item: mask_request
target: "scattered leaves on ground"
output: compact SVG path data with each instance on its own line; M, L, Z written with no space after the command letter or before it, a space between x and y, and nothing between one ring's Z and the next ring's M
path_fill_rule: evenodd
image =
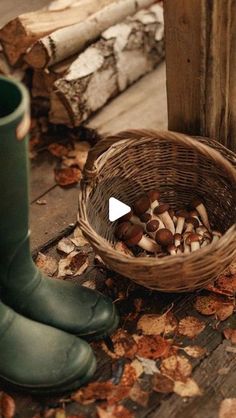
M231 341L234 344L236 344L236 329L235 329L228 328L224 329L223 333L226 339Z
M182 397L189 397L200 396L202 393L199 387L195 381L191 378L187 378L186 381L175 381L174 383L174 387L173 391L177 394Z
M200 313L204 315L211 315L215 314L217 318L221 321L223 321L229 317L230 316L231 316L234 310L234 303L230 301L224 299L220 297L213 294L211 294L207 296L199 296L196 298L195 305L196 310Z
M52 143L48 145L48 150L52 155L57 157L60 158L64 156L68 155L69 150L68 147L65 146L61 144L57 143Z
M14 399L9 395L8 394L3 392L1 395L0 404L1 417L4 418L14 418L16 412L16 408Z
M160 334L168 335L172 334L176 331L178 324L177 320L171 312L167 312L162 315L152 314L146 314L142 316L139 320L137 325L137 329L141 330L144 334L149 335L162 335Z
M36 265L42 272L44 274L51 277L52 276L57 272L58 266L58 262L52 257L48 255L42 254L44 253L39 252L35 261Z
M196 337L198 335L204 330L205 326L204 322L201 321L197 318L192 316L188 316L180 320L178 327L178 333L187 337L192 338Z
M134 418L134 414L122 405L112 405L114 406L109 406L105 409L104 409L101 407L97 407L97 413L99 418Z
M188 359L186 357L178 355L173 355L163 360L162 360L161 364L160 369L162 373L175 381L181 381L185 382L188 377L190 377L192 370L192 366Z
M157 361L153 360L139 356L138 355L136 356L138 360L141 364L143 369L143 372L147 375L152 375L159 372L158 368L157 367L156 362Z
M183 349L187 355L188 354L190 357L195 358L199 358L205 356L207 352L206 348L205 348L198 346L194 345L196 346L188 346L183 348Z
M62 259L59 261L58 270L58 278L60 278L64 277L68 275L78 276L82 274L87 268L89 264L88 261L88 254L82 251L78 252L79 251L72 251L67 257Z
M79 168L75 167L62 167L58 169L57 167L55 170L55 180L57 183L58 184L63 187L68 186L74 185L74 184L78 183L81 179L82 174Z
M142 389L139 382L137 381L136 381L130 391L129 396L130 399L137 404L143 407L146 407L148 403L149 399L149 393L143 390Z
M155 360L161 358L167 357L169 354L171 350L171 344L169 341L158 335L147 335L139 336L135 335L134 338L137 344L137 355L150 359Z
M88 244L88 242L86 238L84 236L80 228L79 229L78 225L74 231L72 238L70 238L70 239L75 246L78 247L82 247Z
M232 418L236 417L236 398L226 398L221 402L219 410L219 418Z
M65 165L69 167L73 165L74 166L78 166L78 168L82 171L86 162L89 150L90 150L90 145L88 142L84 141L79 141L81 142L74 142L73 145L73 149L68 151L65 155L65 158L63 158L63 165Z
M152 381L152 389L157 392L164 393L172 393L174 389L174 381L167 376L160 373L157 373L153 376Z
M111 357L114 359L117 359L121 357L132 359L134 358L137 352L137 345L132 335L127 332L127 331L120 328L111 336L111 337L113 345L114 351L113 353L107 346L103 340L102 345L102 347L105 352Z
M73 250L74 252L75 247L74 243L68 238L63 238L58 242L57 249L57 250L65 254L70 254Z

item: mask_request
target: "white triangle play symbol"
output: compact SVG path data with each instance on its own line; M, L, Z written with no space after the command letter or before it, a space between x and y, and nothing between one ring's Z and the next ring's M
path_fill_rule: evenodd
M117 220L118 219L131 211L131 208L127 205L119 200L115 198L111 197L110 199L109 197L109 221L112 222Z

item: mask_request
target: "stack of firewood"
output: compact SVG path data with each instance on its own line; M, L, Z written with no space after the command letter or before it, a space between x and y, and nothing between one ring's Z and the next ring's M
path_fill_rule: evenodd
M94 112L100 108L111 98L117 95L143 75L154 69L164 56L164 44L163 37L164 31L163 12L162 5L157 0L55 0L47 7L37 11L24 14L12 20L0 29L0 40L2 47L0 54L0 73L16 74L20 77L24 69L32 68L32 97L46 99L49 109L49 118L52 123L61 123L71 126L78 126L83 122Z

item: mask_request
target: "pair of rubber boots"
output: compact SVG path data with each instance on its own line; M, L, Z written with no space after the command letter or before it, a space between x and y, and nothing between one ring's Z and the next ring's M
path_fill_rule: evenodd
M58 392L74 389L87 382L92 376L96 368L96 361L90 346L86 341L87 337L97 339L112 333L118 325L118 316L112 301L95 291L66 282L43 277L33 262L30 253L28 223L28 182L27 133L29 129L29 102L28 93L22 84L0 76L0 280L1 292L0 311L0 379L8 384L33 392Z

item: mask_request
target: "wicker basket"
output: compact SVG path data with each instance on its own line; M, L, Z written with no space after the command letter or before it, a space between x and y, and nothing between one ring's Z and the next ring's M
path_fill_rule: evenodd
M168 292L177 292L188 291L203 287L218 275L232 262L236 255L236 156L217 142L208 138L192 138L183 134L168 131L160 132L145 130L131 130L105 139L100 142L90 151L84 171L84 176L79 195L79 206L78 221L82 230L96 252L111 269L123 275L148 288ZM115 250L114 245L115 239L114 235L115 223L110 223L108 219L108 200L112 195L131 206L137 196L153 188L160 189L163 201L168 202L175 209L188 205L192 198L197 196L204 198L212 227L224 233L218 242L209 245L193 253L160 258L150 257L131 257Z

